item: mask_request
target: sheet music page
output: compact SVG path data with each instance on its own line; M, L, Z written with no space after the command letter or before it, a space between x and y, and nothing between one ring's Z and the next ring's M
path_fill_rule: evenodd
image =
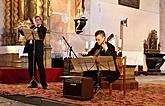
M37 30L26 28L27 29L22 29L24 33L26 40L39 40L39 36L37 32ZM34 39L33 37L34 35Z
M115 64L114 66L114 61L112 56L96 56L98 57L90 56L85 56L87 57L79 58L74 58L71 60L75 70L73 71L77 72L90 71L95 71L99 70L102 71L106 70L105 71L109 70L112 71L116 71Z
M96 56L98 57L94 57L98 63L99 70L104 71L110 70L111 71L116 71L115 64L114 66L114 61L112 56Z

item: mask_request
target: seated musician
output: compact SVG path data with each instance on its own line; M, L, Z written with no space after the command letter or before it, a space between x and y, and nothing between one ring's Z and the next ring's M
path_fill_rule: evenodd
M93 48L88 52L87 56L113 56L114 62L115 68L116 66L116 71L112 70L114 71L106 70L108 71L100 71L100 76L102 77L106 77L108 82L111 83L118 79L120 77L120 73L117 67L116 63L115 59L116 61L116 57L117 55L115 49L115 47L111 44L105 41L105 32L103 30L99 30L95 32L95 36L96 42ZM98 84L98 76L97 71L84 71L83 74L84 77L92 77L94 81L96 81L95 85L96 84Z

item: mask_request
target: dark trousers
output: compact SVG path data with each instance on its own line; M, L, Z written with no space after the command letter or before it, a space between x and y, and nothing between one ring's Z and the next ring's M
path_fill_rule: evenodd
M37 64L40 76L40 80L41 84L43 87L47 87L46 76L46 75L43 62L43 54L38 54L34 56L35 57L33 61L33 54L34 53L28 53L28 57L29 67L29 72L30 78L31 80L34 75L35 82L34 80L30 83L33 85L37 85L37 83L35 81L39 82L38 81L36 73L36 64Z
M91 77L96 83L95 84L99 83L100 79L97 79L101 77L106 77L107 81L110 83L111 83L117 80L120 76L120 72L118 71L101 71L98 73L97 71L84 71L83 74L84 77ZM98 75L99 74L99 77Z

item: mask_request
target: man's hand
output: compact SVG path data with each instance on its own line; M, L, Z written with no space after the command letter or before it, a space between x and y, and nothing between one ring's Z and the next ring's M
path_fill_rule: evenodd
M18 30L22 30L22 25L18 25Z
M100 46L102 46L104 51L107 51L108 49L108 47L106 43L104 43Z

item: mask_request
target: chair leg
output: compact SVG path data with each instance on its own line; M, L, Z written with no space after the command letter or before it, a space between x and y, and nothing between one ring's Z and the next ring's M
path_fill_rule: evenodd
M112 83L110 83L109 86L109 95L112 96Z
M125 97L126 91L126 86L124 82L123 89L123 94Z
M125 97L126 91L126 82L125 73L124 71L123 80L123 94Z
M123 58L124 60L123 73L123 93L125 97L126 91L126 56Z

